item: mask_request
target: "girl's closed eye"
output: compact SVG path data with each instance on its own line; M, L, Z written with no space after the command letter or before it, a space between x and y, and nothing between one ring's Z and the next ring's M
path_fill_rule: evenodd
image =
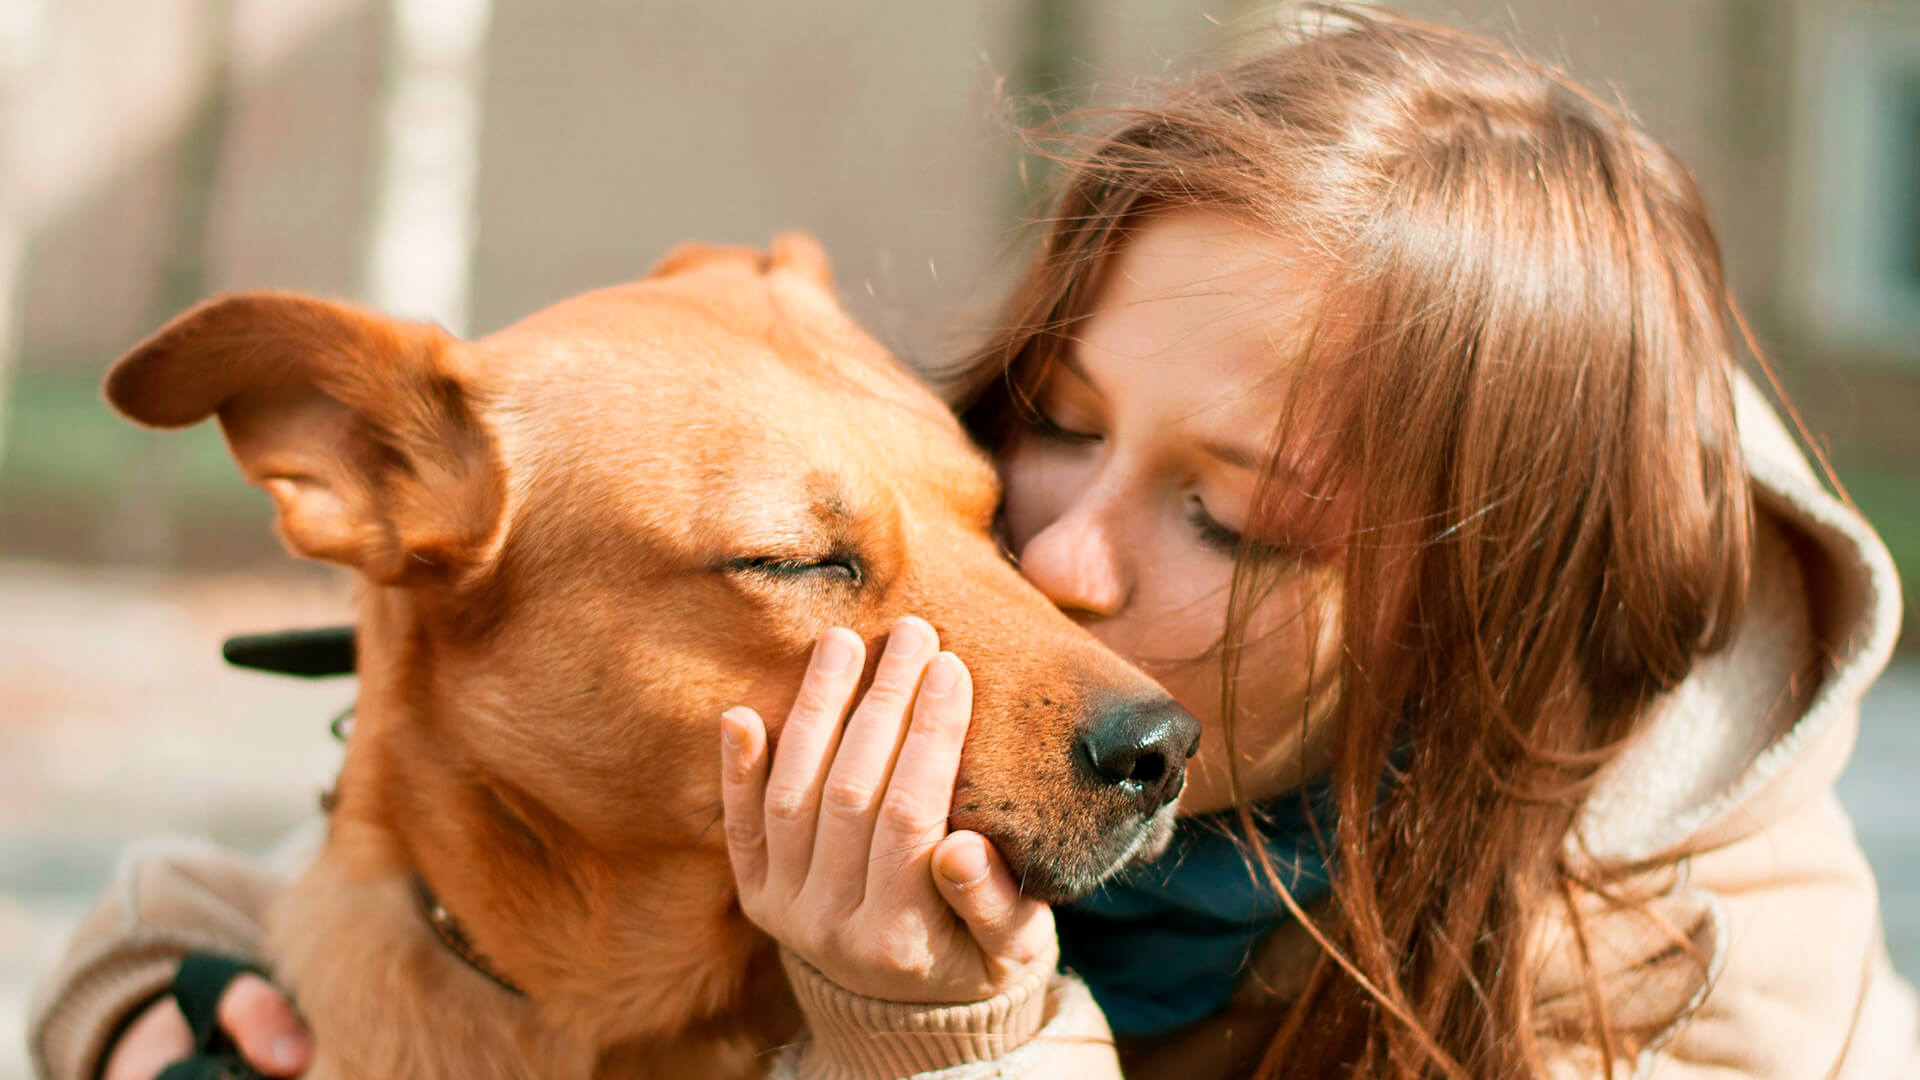
M1103 437L1099 432L1081 430L1068 426L1057 420L1037 403L1029 402L1023 404L1019 411L1020 418L1028 430L1041 438L1065 445L1076 446L1092 445L1102 441Z
M1256 538L1249 542L1244 533L1222 523L1209 512L1202 498L1196 493L1187 498L1185 517L1202 545L1211 552L1229 558L1242 556L1266 560L1283 560L1290 565L1302 565L1309 561L1308 549L1294 541Z
M1209 513L1202 499L1197 494L1188 497L1186 517L1203 545L1215 552L1230 557L1239 553L1244 542L1243 534L1224 525Z

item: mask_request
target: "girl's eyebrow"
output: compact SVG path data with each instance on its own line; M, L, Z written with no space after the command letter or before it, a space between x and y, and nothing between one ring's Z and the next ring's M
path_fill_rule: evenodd
M1232 467L1258 472L1266 465L1265 456L1256 450L1241 444L1221 442L1201 437L1196 444L1202 452ZM1096 394L1101 394L1099 386L1072 350L1068 349L1061 352L1056 359L1057 364L1083 383Z
M1224 443L1202 438L1197 443L1200 450L1230 466L1250 470L1260 470L1265 464L1263 455L1245 445L1230 443Z
M1273 471L1272 482L1283 488L1299 491L1305 490L1307 482L1304 473L1290 462L1270 462L1269 453L1244 444L1221 442L1201 437L1194 443L1202 452L1232 467L1259 473L1271 467ZM1309 495L1318 500L1321 496Z

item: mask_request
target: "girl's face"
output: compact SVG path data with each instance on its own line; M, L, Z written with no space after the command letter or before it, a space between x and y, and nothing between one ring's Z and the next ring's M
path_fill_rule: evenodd
M1107 645L1153 674L1204 725L1200 749L1191 765L1182 811L1197 814L1231 805L1221 703L1221 642L1233 564L1313 293L1297 251L1219 211L1176 210L1149 217L1111 264L1084 329L1032 395L1038 416L1012 438L1002 456L1008 534L1025 576ZM1288 790L1325 765L1326 691L1310 694L1313 673L1332 670L1337 598L1331 571L1286 561L1278 586L1255 612L1240 663L1235 745L1243 791L1254 799Z

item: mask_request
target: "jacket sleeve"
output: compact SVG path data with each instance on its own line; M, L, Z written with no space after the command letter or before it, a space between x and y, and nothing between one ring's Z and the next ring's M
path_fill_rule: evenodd
M1080 980L1056 972L1057 956L1052 950L1031 964L1021 979L997 996L980 1002L941 1005L887 1002L849 994L798 957L782 949L782 960L810 1032L807 1040L775 1060L770 1080L893 1080L909 1076L924 1080L982 1080L986 1078L1071 1076L1085 1080L1118 1080L1121 1072L1110 1031L1096 1003Z
M322 824L317 821L287 838L265 857L249 858L202 841L170 839L138 845L123 856L109 889L80 922L59 964L36 984L29 1015L28 1041L35 1074L42 1080L93 1080L113 1037L132 1015L166 991L181 957L192 951L214 951L251 959L258 956L265 908L284 886L289 873L308 861L317 844Z

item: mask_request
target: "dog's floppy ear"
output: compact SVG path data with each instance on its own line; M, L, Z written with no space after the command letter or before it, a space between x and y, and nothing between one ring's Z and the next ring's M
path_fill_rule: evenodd
M493 446L449 360L457 342L438 328L395 321L316 299L285 294L253 293L217 298L188 310L117 361L106 376L104 392L111 405L134 421L158 428L181 428L217 415L231 452L249 481L270 493L277 507L279 532L291 549L302 555L352 566L382 584L419 584L451 578L485 559L502 514L504 484Z
M816 284L830 296L835 292L830 260L817 238L805 231L791 230L775 235L771 247L770 270L787 270L797 273Z
M834 288L830 261L818 239L803 231L791 230L775 235L769 251L735 245L719 245L690 241L679 243L653 266L647 277L655 278L674 276L710 266L732 264L760 274L784 271L797 273L829 295L833 294Z

